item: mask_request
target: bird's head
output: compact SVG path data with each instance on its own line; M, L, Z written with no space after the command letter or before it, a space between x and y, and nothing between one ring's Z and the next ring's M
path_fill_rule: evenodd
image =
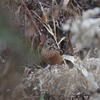
M48 50L52 48L56 45L54 40L51 38L50 38L46 40L44 44L43 49Z

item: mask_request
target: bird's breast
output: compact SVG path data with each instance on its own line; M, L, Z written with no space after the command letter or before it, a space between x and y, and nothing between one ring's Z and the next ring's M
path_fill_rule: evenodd
M48 50L42 51L41 56L42 56L42 60L47 64L49 64L53 65L59 63L61 63L63 60L63 56L61 55L60 54L58 51L54 50L50 49L52 50Z

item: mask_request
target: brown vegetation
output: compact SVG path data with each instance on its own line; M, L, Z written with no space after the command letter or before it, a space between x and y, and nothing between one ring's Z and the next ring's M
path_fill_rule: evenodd
M100 100L100 1L98 0L40 0L42 1L36 0L2 0L0 4L0 100L59 100ZM64 54L63 55L63 62L60 64L50 65L46 64L42 61L41 54L41 48L43 47L44 43L48 38L52 38L55 41L57 48L62 50Z

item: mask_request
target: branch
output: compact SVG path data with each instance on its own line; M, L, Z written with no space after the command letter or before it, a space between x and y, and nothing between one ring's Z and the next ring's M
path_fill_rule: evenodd
M33 18L29 10L25 4L23 0L20 0L26 11L31 19L33 19ZM42 41L43 43L44 41L43 36L42 35L35 22L36 21L32 21L39 34Z

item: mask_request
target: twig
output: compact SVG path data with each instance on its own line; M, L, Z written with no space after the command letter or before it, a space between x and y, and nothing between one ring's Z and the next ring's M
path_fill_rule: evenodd
M65 54L73 48L75 48L75 45L72 45L65 53Z
M28 98L28 96L24 90L21 91L21 92L24 97L24 98Z
M20 0L26 11L31 19L33 19L33 18L29 10L23 1L24 0ZM32 21L39 34L42 41L43 43L44 41L43 36L42 35L35 22L36 21Z

